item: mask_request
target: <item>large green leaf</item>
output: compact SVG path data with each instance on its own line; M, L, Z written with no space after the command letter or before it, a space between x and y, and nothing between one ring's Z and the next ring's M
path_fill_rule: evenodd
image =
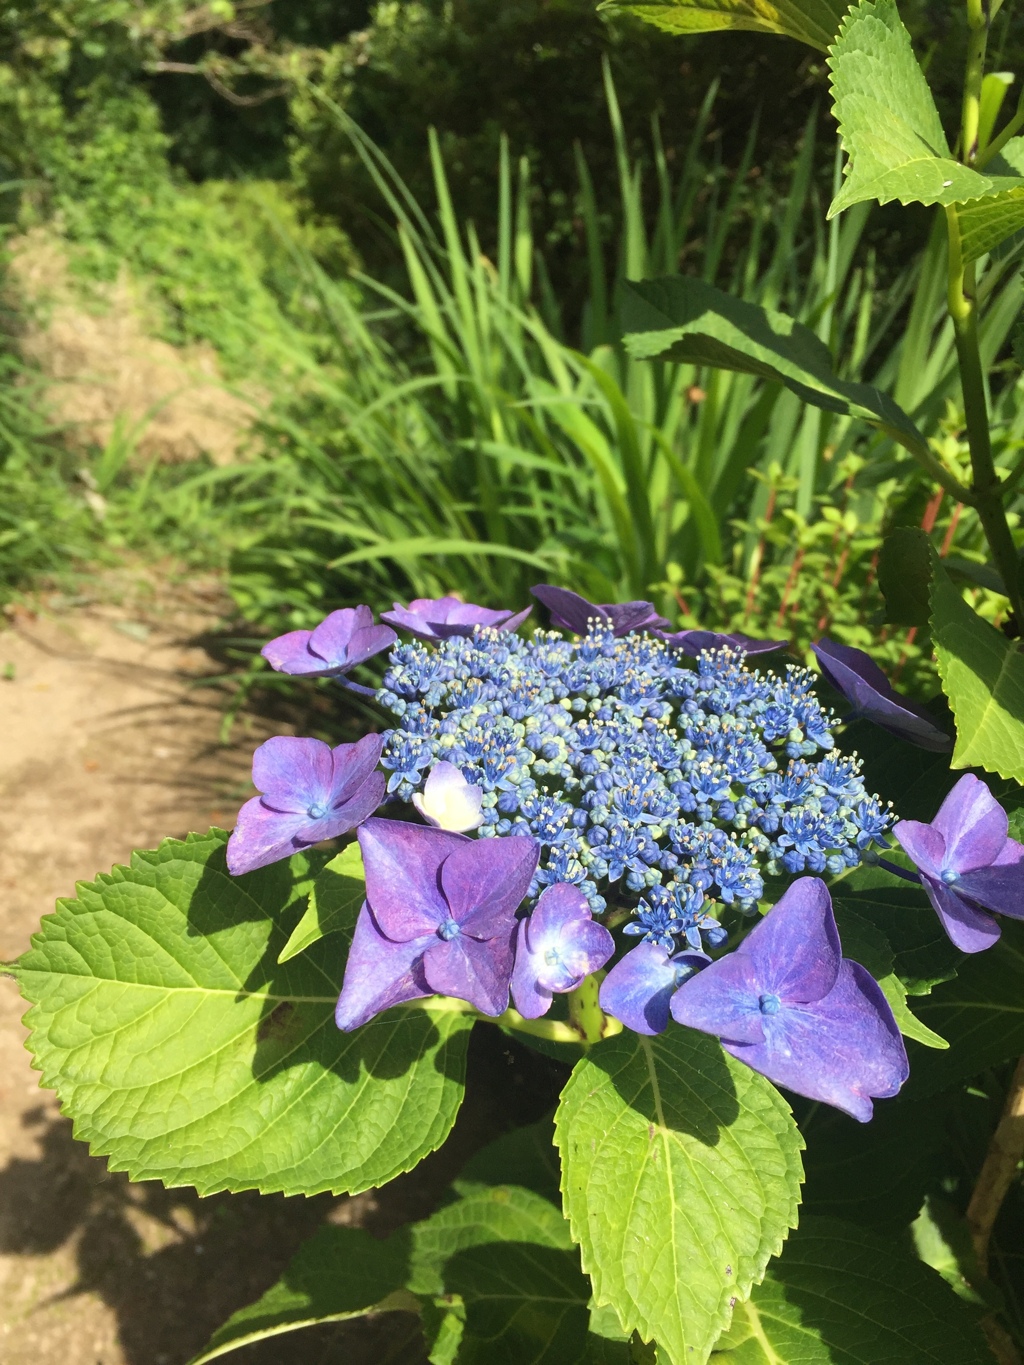
M712 1358L716 1365L954 1365L991 1365L992 1357L974 1314L936 1272L882 1238L839 1220L807 1217L747 1303L737 1309L735 1323Z
M823 51L827 49L837 31L841 17L846 7L845 0L648 0L637 3L624 3L615 0L600 7L635 15L664 30L681 35L726 29L756 31L788 36Z
M222 831L134 854L130 865L78 888L78 899L61 901L16 967L22 992L31 1003L29 1046L46 1085L56 1089L79 1137L133 1178L194 1185L201 1193L249 1188L294 1193L357 1191L386 1182L442 1143L461 1103L469 1020L440 1008L392 1010L351 1034L339 1033L332 1018L343 970L344 944L332 935L283 966L276 962L309 888L309 866L302 856L236 879L227 874Z
M829 411L854 416L880 429L918 456L929 457L927 442L904 411L889 396L870 385L843 380L834 373L828 348L811 330L787 316L734 297L698 279L678 276L627 284L623 307L626 349L634 359L655 359L701 364L742 372L783 383L804 401Z
M382 1241L357 1228L324 1226L298 1250L281 1279L256 1302L240 1310L216 1331L204 1350L190 1365L203 1365L242 1347L288 1332L323 1323L343 1321L375 1311L404 1310L418 1312L420 1303L404 1287L408 1274L410 1237L406 1229Z
M1002 938L992 949L962 959L955 982L947 983L916 1003L922 1020L951 1042L949 1052L920 1054L915 1058L906 1092L912 1098L924 1097L1024 1053L1024 924L1001 917Z
M598 1304L613 1307L624 1329L658 1341L659 1354L674 1365L702 1365L729 1319L736 1298L746 1296L796 1220L803 1143L784 1099L768 1081L727 1056L715 1039L674 1025L652 1040L628 1032L596 1045L576 1067L564 1090L556 1118L556 1139L562 1155L564 1205Z
M332 933L345 932L350 942L358 912L365 897L365 874L359 845L354 841L327 864L316 878L311 889L307 908L278 957L278 961L283 964L303 951L313 943Z
M932 632L941 680L956 721L957 736L951 766L956 769L977 766L1019 783L1024 782L1024 657L1018 641L1012 641L970 609L937 559L934 565L931 594Z
M1021 226L1024 181L1017 175L988 175L961 164L951 156L937 107L893 0L862 0L846 15L829 56L834 109L849 162L847 179L829 209L829 217L861 201L956 205L962 221L962 248L965 260L974 259Z

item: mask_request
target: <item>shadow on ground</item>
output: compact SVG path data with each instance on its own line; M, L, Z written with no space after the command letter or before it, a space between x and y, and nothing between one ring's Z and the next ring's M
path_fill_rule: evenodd
M474 1151L506 1129L535 1121L550 1107L564 1079L564 1068L482 1026L471 1038L466 1102L448 1142L413 1171L380 1189L351 1198L262 1196L253 1192L199 1198L191 1189L166 1189L157 1182L130 1183L122 1174L112 1174L72 1136L70 1123L39 1107L26 1111L21 1122L35 1136L39 1155L31 1159L15 1157L0 1171L0 1254L35 1257L72 1247L78 1279L59 1296L67 1300L88 1292L99 1297L116 1317L121 1350L128 1365L184 1365L230 1314L258 1297L278 1278L297 1247L324 1219L362 1226L377 1236L428 1214L444 1197L447 1187ZM395 1314L356 1324L340 1324L280 1337L230 1356L241 1365L419 1365L426 1360L415 1318Z

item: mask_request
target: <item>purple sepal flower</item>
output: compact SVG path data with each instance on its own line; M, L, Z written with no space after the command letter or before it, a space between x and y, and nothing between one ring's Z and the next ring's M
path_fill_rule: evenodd
M724 633L698 629L691 629L670 633L659 630L654 632L669 645L679 649L688 656L696 658L706 650L719 650L727 647L737 651L741 650L748 655L754 655L771 652L788 647L789 640L762 640L753 638L741 633Z
M861 965L843 958L828 890L819 878L802 877L794 881L783 897L733 954L718 960L683 985L671 999L671 1014L680 1023L718 1036L727 1052L774 1082L804 1096L833 1105L865 1123L873 1114L872 1098L895 1096L910 1072L905 1047L890 1008L878 984Z
M825 677L853 705L854 713L849 719L866 718L896 736L929 751L944 752L953 748L953 741L921 706L895 691L881 669L864 651L824 638L812 647Z
M538 847L532 838L516 836L475 840L441 829L375 818L360 826L358 837L366 874L367 898L359 915L336 1012L337 1026L348 1032L394 1004L436 993L467 1000L483 1013L497 1016L508 1007L517 909L528 890L538 859Z
M1008 836L1008 817L983 781L966 773L948 794L931 824L903 820L895 826L893 833L920 871L922 884L951 941L965 953L976 953L993 945L1001 935L999 926L988 910L1024 920L1024 845Z
M375 654L392 646L398 640L395 632L388 626L374 624L372 612L367 605L333 611L313 630L296 630L277 637L266 644L260 652L274 670L289 674L316 677L339 677Z
M569 630L578 635L588 634L588 622L594 618L611 625L614 637L619 638L639 629L669 628L670 622L655 612L652 602L634 601L617 604L594 604L574 592L542 583L531 588L531 593L549 609L553 625Z
M453 596L445 596L438 599L414 599L407 608L395 603L392 611L381 612L381 618L396 627L405 629L422 641L430 643L456 636L472 636L475 626L485 626L504 632L516 630L530 614L531 607L514 614L509 610L495 610L464 602Z
M360 825L384 799L387 778L376 770L385 740L380 735L370 734L353 744L344 744L333 748L318 739L277 736L262 744L253 755L252 781L262 795L244 803L227 846L227 866L235 876L273 863L319 841L336 837Z
M515 961L511 983L512 996L518 1012L526 1018L538 1018L550 1010L553 994L571 991L588 975L604 965L614 952L614 939L604 926L594 922L586 898L575 885L563 882L547 886L530 916L519 921L516 934Z
M627 953L610 971L600 987L599 1000L603 1010L637 1033L652 1036L664 1032L669 1023L671 998L687 978L709 964L712 959L703 953L690 951L672 954L662 945L652 941L644 941Z

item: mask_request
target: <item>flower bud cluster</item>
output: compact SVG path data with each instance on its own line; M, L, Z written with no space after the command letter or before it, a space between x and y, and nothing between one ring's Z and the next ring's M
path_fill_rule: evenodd
M480 836L530 835L541 848L529 895L534 901L548 884L576 884L595 915L612 906L633 916L624 931L671 949L681 940L692 949L718 946L727 936L715 916L720 904L750 913L764 892L764 875L842 872L885 843L890 812L864 788L858 761L835 750L830 728L835 719L813 695L813 674L793 665L778 673L748 668L743 653L727 647L703 653L694 663L673 645L642 629L616 639L611 623L595 617L578 640L539 630L528 640L489 627L429 644L418 641L393 647L378 700L396 716L399 725L385 733L382 760L392 798L410 802L438 761L453 764L483 793Z

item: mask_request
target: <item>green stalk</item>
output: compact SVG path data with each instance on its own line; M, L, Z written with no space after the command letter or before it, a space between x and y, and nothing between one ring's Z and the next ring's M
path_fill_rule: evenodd
M568 1009L570 1022L577 1032L577 1038L582 1040L585 1047L592 1045L612 1031L608 1026L613 1023L602 1011L599 1001L599 988L603 973L595 973L585 978L576 989L568 993Z
M955 206L945 208L949 243L948 309L953 325L964 403L966 427L972 467L972 491L978 514L996 566L1000 573L1018 630L1024 626L1024 604L1021 599L1018 558L1003 504L1003 490L993 462L985 384L978 334L975 264L963 262L959 224ZM985 0L966 0L970 34L964 84L960 157L964 164L972 164L977 154L980 101L990 17Z

